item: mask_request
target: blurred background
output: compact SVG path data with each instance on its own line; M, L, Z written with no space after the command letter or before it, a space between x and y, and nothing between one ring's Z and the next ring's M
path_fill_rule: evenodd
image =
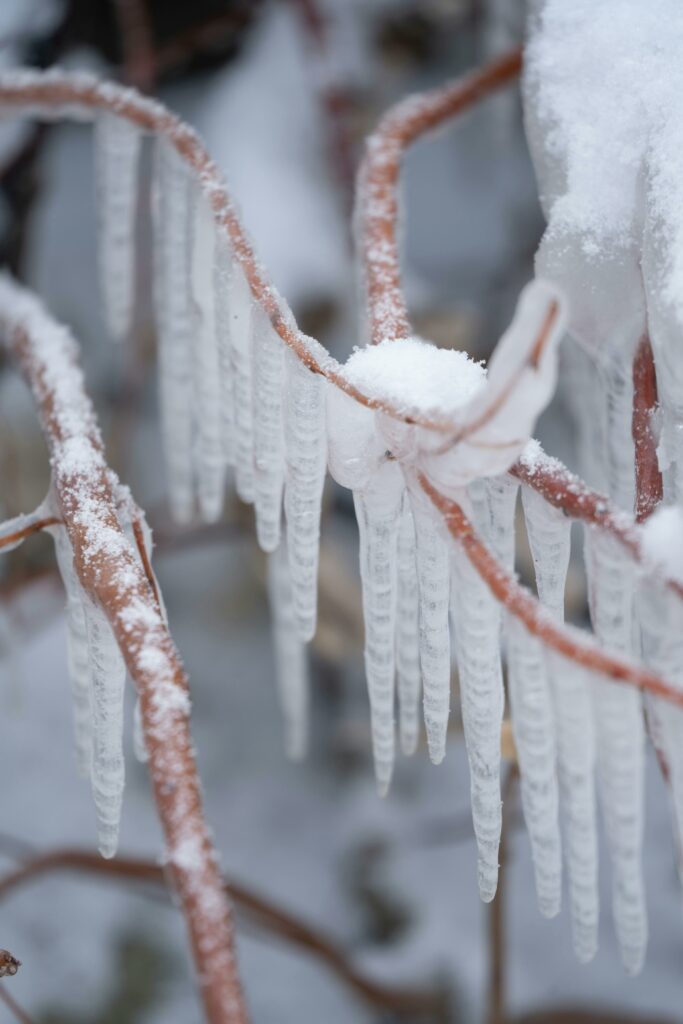
M478 901L466 755L459 728L455 675L451 742L446 762L434 769L422 745L413 760L400 759L389 798L375 796L364 678L356 529L350 497L327 482L321 563L320 626L311 650L311 754L299 765L285 759L261 558L255 546L252 512L230 495L222 524L180 531L168 519L158 430L149 211L140 205L136 328L127 343L114 346L105 335L96 276L96 214L91 127L73 122L48 127L0 121L0 255L81 341L88 385L100 415L110 462L147 512L157 542L156 568L193 690L193 729L207 805L226 874L254 898L237 906L239 957L254 1024L374 1024L403 1021L463 1022L682 1021L683 921L665 787L652 757L648 762L645 864L652 936L643 975L625 978L611 925L609 864L602 858L601 947L594 963L581 967L573 956L568 915L547 922L536 910L529 846L521 821L513 751L505 762L506 824L501 891L492 907ZM448 80L523 39L524 0L11 0L0 4L0 69L21 65L87 68L155 95L195 126L224 172L257 252L304 329L343 360L361 341L350 227L354 176L364 137L397 98ZM515 90L483 105L409 153L403 174L402 261L415 332L485 359L510 317L519 289L533 274L533 255L543 228ZM159 885L55 872L1 897L0 944L24 961L18 977L0 982L40 1024L187 1024L201 1020L180 916ZM75 774L62 595L49 540L37 537L0 563L0 685L2 689L0 871L10 871L28 855L68 847L95 849L94 813L88 786ZM48 487L48 464L30 396L12 367L0 366L0 500L3 519L36 506ZM134 760L129 728L121 853L157 861L163 849L145 768ZM546 449L574 465L573 431L561 389L538 429ZM585 587L578 567L570 573L568 605L575 622L585 619ZM531 579L522 537L519 575ZM0 1022L13 1019L0 1003Z

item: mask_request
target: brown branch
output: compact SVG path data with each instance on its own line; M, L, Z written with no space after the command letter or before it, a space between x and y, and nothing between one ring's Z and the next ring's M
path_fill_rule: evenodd
M637 522L644 522L663 499L663 484L657 456L657 442L652 425L652 418L658 403L656 374L653 353L649 338L646 333L640 340L634 357L633 370L633 383L634 391L632 425L632 433L635 449L636 494L635 516Z
M619 682L629 683L683 707L683 690L668 683L654 672L605 652L578 629L568 626L558 626L556 621L525 588L518 584L514 577L503 569L479 537L459 504L438 492L424 475L420 474L419 481L423 489L443 516L449 532L459 542L471 564L486 583L497 600L546 646L579 665Z
M410 325L401 282L397 234L398 210L398 182L402 157L407 148L422 135L473 106L478 101L514 80L520 72L522 59L521 50L515 50L472 74L447 86L401 101L384 116L375 134L368 139L364 158L359 175L360 242L365 269L371 340L374 345L386 338L394 339L407 337L410 333Z
M118 19L125 80L128 84L145 92L153 91L155 84L157 71L154 45L149 16L146 6L145 0L115 0L114 4Z
M170 873L185 915L206 1017L210 1024L243 1024L247 1020L235 958L233 928L213 845L204 819L198 774L189 729L188 681L178 653L155 602L153 591L119 522L113 490L116 480L106 463L94 409L84 390L75 343L64 329L56 325L29 293L5 279L1 280L0 321L9 349L19 363L36 401L51 460L54 491L74 553L74 565L82 586L104 611L138 692L154 795L167 843Z
M247 914L255 924L315 956L366 1003L381 1010L408 1016L438 1012L442 1004L441 998L437 993L410 988L392 988L374 981L358 970L333 939L300 920L288 911L234 881L225 881L225 890L237 909ZM166 884L167 879L163 867L146 859L119 856L110 860L103 860L98 854L85 850L66 848L27 858L20 867L0 878L0 899L5 898L18 888L52 871L72 871L78 874L87 873L111 879Z
M32 1020L29 1016L19 1005L14 998L9 993L2 982L0 982L0 1001L4 1002L16 1020L23 1024L33 1024Z

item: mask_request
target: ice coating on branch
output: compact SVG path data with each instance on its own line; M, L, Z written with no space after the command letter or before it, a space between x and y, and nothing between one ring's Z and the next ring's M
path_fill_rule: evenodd
M504 696L500 652L500 609L489 589L472 566L459 544L453 553L453 600L456 610L455 616L463 725L470 769L470 781L473 821L478 850L478 881L481 898L488 903L496 893L498 873L498 852L502 822L500 792L500 738L504 705Z
M253 376L253 301L250 287L241 266L235 261L229 280L230 342L236 439L235 458L235 476L238 495L244 502L253 503L255 494L254 469Z
M284 345L275 331L265 310L256 303L252 313L252 335L254 378L253 387L254 419L254 485L257 540L265 552L274 552L280 541L280 529L285 471L285 451L283 405L284 371Z
M67 603L66 609L68 670L72 693L76 760L79 773L85 778L89 778L91 773L93 750L93 724L91 691L92 685L88 640L84 607L86 598L74 568L71 545L64 526L57 526L49 528L54 540L57 562L66 593Z
M508 572L513 572L515 557L515 512L519 487L518 480L504 474L487 479L486 484L489 514L489 523L486 535L493 552Z
M191 519L194 505L192 404L193 400L192 308L190 262L191 244L191 183L188 170L174 148L161 138L155 142L154 185L154 219L156 272L155 300L158 329L160 410L163 442L169 486L171 509L177 521L185 523Z
M377 429L375 413L355 400L338 388L326 383L326 419L328 443L328 467L331 475L340 485L355 490L361 490L378 470L385 454L386 446Z
M216 259L216 228L211 204L196 181L191 184L192 229L191 283L192 297L192 365L194 373L193 402L193 416L196 426L196 470L200 513L205 522L215 522L222 512L224 469L221 401L222 397L217 338L214 278Z
M450 435L446 434L440 453L425 456L423 465L434 484L445 492L453 495L477 477L498 475L506 471L520 455L530 438L536 419L554 393L557 375L557 349L565 327L564 303L557 288L545 281L535 280L522 291L512 323L499 342L489 363L486 382L454 417L456 426Z
M298 760L305 756L308 742L308 717L309 687L308 670L305 648L298 635L290 572L285 544L280 544L278 550L268 556L268 595L272 618L276 676L285 732L285 747L288 757Z
M289 348L285 353L285 446L286 454L285 507L290 575L297 631L301 640L310 641L315 633L317 614L317 583L319 554L321 505L327 458L326 406L324 380L320 375L312 373Z
M104 109L96 115L94 131L98 229L98 255L100 282L108 331L113 339L119 340L126 336L131 326L135 289L135 229L137 217L138 173L142 136L138 127L127 120Z
M546 654L552 689L560 785L562 826L565 834L564 848L568 871L574 948L577 958L584 963L591 960L597 951L599 906L598 891L598 849L594 776L595 768L595 734L591 692L592 682L581 668L548 650Z
M509 683L513 726L521 767L522 801L532 848L539 905L545 916L552 916L559 911L561 898L561 849L558 816L558 788L555 764L556 759L555 722L545 654L538 640L528 635L518 623L509 623ZM521 492L528 537L535 569L536 584L540 600L556 619L563 622L565 581L569 562L571 521L534 490L525 486Z
M641 697L638 690L603 678L596 678L592 687L596 713L598 755L604 812L613 865L613 908L616 928L625 969L632 974L637 973L643 965L648 933L641 863L642 849L644 782L644 729ZM586 532L586 563L589 585L589 602L594 633L606 648L628 655L634 648L634 566L616 540L592 528Z
M359 530L360 563L365 631L364 658L370 705L375 772L380 795L387 794L393 770L394 758L394 697L398 540L405 485L401 468L395 462L385 462L380 470L364 489L354 491L354 501Z
M449 616L450 594L450 544L444 529L417 487L413 485L410 494L416 541L418 593L419 657L422 677L424 718L430 758L436 765L445 757L451 690L451 650Z
M398 550L398 583L396 645L396 665L399 708L399 733L402 752L408 756L416 751L419 735L419 701L421 685L419 620L419 595L417 565L415 524L409 502L405 500L399 529Z

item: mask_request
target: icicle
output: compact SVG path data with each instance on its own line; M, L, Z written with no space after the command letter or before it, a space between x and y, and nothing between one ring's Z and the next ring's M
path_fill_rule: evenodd
M192 458L192 322L190 264L190 199L188 170L173 147L162 139L156 141L155 160L154 214L156 259L156 275L155 298L158 325L160 400L163 444L168 476L172 513L178 522L187 522L192 518L194 500Z
M284 344L272 326L269 316L259 304L252 311L254 375L254 479L257 540L265 552L274 552L280 541L280 527L285 468L284 422L283 418Z
M683 690L683 605L678 598L654 582L647 582L639 588L637 595L637 609L641 633L643 657L646 664ZM650 696L647 703L648 718L654 725L653 741L658 752L664 758L671 792L680 871L680 857L683 850L683 709L662 698Z
M236 439L235 461L237 493L243 502L252 503L255 495L254 472L253 404L252 381L253 373L252 326L254 301L248 282L240 265L235 261L230 279L229 301L231 330L231 353Z
M286 387L285 426L286 469L285 504L290 571L297 629L301 640L311 640L315 632L317 613L317 587L321 506L327 455L324 378L311 372L289 348L285 354Z
M500 609L486 584L480 577L458 544L453 555L453 598L456 608L455 615L462 714L469 763L473 822L478 849L478 881L481 898L488 903L496 893L498 871L498 852L502 820L500 790L500 741L504 704L504 696L500 654Z
M93 744L92 737L91 674L84 606L85 596L73 566L73 554L66 530L62 525L48 528L54 539L57 562L66 593L67 601L66 613L68 670L71 686L73 705L76 760L79 773L85 778L89 778L91 773Z
M305 648L297 634L286 547L283 543L278 550L268 557L268 592L273 624L273 634L276 659L276 675L285 731L285 748L288 757L297 761L305 755L308 741L308 717L309 683Z
M214 275L216 259L216 226L211 205L197 180L192 185L192 202L193 218L191 271L193 303L193 323L194 417L196 428L198 494L201 515L205 522L215 522L222 512L224 472L223 441L221 405L221 378L219 372L219 362L214 289Z
M531 844L540 910L548 917L558 913L561 901L561 848L558 818L558 788L555 763L556 759L555 726L553 719L553 706L544 653L540 643L529 635L517 621L508 617L509 643L509 689L514 734L520 760L522 801ZM570 552L570 520L551 506L535 490L523 487L522 496L528 538L534 562L539 599L558 620L564 620L564 592Z
M569 876L574 948L577 958L584 963L591 960L596 952L599 908L597 879L598 871L598 856L594 778L595 760L595 733L589 680L584 670L551 651L547 651L546 656L552 681L552 694L554 707L563 822L566 834L565 851Z
M449 616L450 594L450 543L441 530L440 520L418 491L412 490L410 494L416 541L419 613L419 650L423 689L424 719L430 757L433 763L439 764L445 756L451 690L451 654Z
M376 778L380 795L387 794L392 774L394 759L394 694L398 535L404 491L404 477L396 462L385 462L377 474L362 491L353 491L360 538L360 562L365 630L365 665L371 711L371 721Z
M399 720L401 748L404 754L411 755L416 751L419 734L419 724L418 717L421 680L419 630L419 601L415 527L409 502L405 499L400 525L398 543L398 591L396 645L397 686L399 701Z
M95 158L97 189L98 249L100 279L108 331L114 339L119 340L127 334L131 326L135 287L135 229L137 217L138 171L142 136L139 128L126 119L103 109L98 112L95 122Z
M594 681L593 691L596 713L598 756L604 811L614 870L613 908L617 933L625 968L632 975L642 968L647 941L647 923L642 874L643 795L644 779L644 729L641 696L637 689L598 677ZM633 652L634 626L634 566L616 539L590 528L586 535L586 562L589 584L589 602L594 632L604 647L624 654Z
M214 281L215 313L220 381L221 426L223 459L226 465L234 466L236 448L234 393L231 345L231 282L233 270L233 258L230 244L223 231L219 231L217 236L214 269Z
M512 477L505 474L486 479L490 517L490 526L489 543L495 555L508 572L512 572L514 568L515 546L515 512L519 482Z
M538 640L527 632L518 620L510 616L507 623L508 690L515 741L520 765L523 809L531 846L539 908L544 916L553 917L559 912L561 903L561 849L558 819L558 789L555 771L555 745L552 709L542 648Z
M93 746L92 785L97 817L98 847L103 857L110 858L116 853L125 777L122 743L124 686L126 672L124 662L104 612L86 596L84 608L88 642L88 652L92 677Z

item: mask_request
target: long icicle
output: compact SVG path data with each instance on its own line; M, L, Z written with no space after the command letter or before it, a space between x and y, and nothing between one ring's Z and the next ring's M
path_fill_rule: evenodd
M221 516L223 500L224 466L221 403L221 392L215 300L216 227L211 206L196 182L192 187L193 228L191 269L194 320L194 392L193 397L197 458L198 495L200 511L204 522L215 522Z
M282 498L285 475L285 456L283 402L284 370L284 346L262 307L256 306L252 312L253 335L254 386L253 391L254 413L254 485L257 540L264 552L272 552L279 546L282 509Z
M421 684L419 630L419 594L418 587L415 524L409 502L406 497L401 518L398 543L398 581L396 653L397 686L399 702L399 733L402 752L408 756L416 751L419 735L419 703Z
M613 909L616 929L624 965L628 973L635 974L642 968L647 944L648 930L642 871L642 847L644 816L644 726L641 696L636 689L621 687L606 679L596 678L593 684L602 800L613 867ZM589 584L589 602L593 627L597 637L605 647L627 654L632 653L634 645L634 603L635 567L614 540L591 529L586 534L586 559Z
M192 460L192 374L191 329L192 320L190 258L190 186L189 173L180 156L166 141L158 139L155 146L154 200L155 262L156 266L155 303L157 312L160 407L163 443L172 513L178 522L186 523L193 517L194 491Z
M394 757L394 697L398 535L405 484L401 468L395 463L388 461L362 491L353 491L360 542L360 562L365 630L364 658L370 704L375 772L380 796L388 792L393 771Z
M315 633L317 614L317 584L319 555L321 506L327 459L326 416L324 380L311 372L291 350L287 349L285 356L286 393L285 416L286 478L285 487L285 506L290 572L297 632L302 640L310 641Z
M116 341L127 335L131 327L135 292L135 230L137 218L139 163L142 136L140 130L128 120L108 111L100 111L96 117L94 130L97 200L99 276L108 331Z

